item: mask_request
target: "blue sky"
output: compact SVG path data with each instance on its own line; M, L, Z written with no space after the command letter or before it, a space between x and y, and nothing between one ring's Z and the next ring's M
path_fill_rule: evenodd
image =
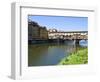
M49 29L56 29L62 31L87 31L88 29L88 18L86 17L78 17L64 16L41 16L33 15L29 15L28 18L29 19L36 22L41 26L46 26L48 30Z

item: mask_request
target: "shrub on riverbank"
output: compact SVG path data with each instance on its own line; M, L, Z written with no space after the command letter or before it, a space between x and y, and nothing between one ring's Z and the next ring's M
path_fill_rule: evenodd
M87 49L83 49L76 52L75 53L71 53L68 57L65 57L65 58L61 60L59 64L62 65L75 64L84 64L88 63L88 49L86 48Z

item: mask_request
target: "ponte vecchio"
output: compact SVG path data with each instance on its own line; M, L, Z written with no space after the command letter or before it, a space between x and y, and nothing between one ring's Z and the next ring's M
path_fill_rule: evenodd
M77 44L78 43L79 43L80 40L87 40L88 38L88 31L58 31L55 29L51 30L49 30L48 34L48 38L51 39L55 39L68 40L75 40Z

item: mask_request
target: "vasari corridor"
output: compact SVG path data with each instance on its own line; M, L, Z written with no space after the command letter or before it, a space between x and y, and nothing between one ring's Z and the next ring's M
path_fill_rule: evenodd
M28 65L29 67L34 66L41 66L64 65L72 65L83 64L87 64L88 62L88 28L88 17L83 17L61 16L57 16L35 15L28 15Z

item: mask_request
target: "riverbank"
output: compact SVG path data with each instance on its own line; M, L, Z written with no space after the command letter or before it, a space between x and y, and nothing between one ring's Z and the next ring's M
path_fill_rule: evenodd
M65 65L78 64L87 64L88 62L88 49L86 48L84 49L79 50L76 52L72 53L68 56L63 58L60 62L59 64L61 65Z
M39 44L52 43L65 43L67 41L74 41L72 40L66 40L66 41L62 39L36 39L32 40L28 40L28 44Z

